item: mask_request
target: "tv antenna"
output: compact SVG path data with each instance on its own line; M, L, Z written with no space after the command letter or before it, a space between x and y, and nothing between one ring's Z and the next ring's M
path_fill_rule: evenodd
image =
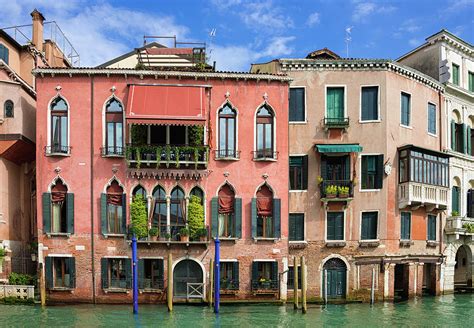
M215 38L217 30L216 28L211 28L210 32L209 33L209 53L208 51L209 60L211 59L211 55L213 50L212 47L212 42L213 38Z
M346 33L345 37L346 49L346 58L349 58L349 43L352 41L351 34L353 27L354 26L348 26L350 27L346 27L345 31Z

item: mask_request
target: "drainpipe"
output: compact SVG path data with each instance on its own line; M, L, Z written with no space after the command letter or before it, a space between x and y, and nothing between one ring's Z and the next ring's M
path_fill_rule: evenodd
M92 300L94 305L96 302L96 290L95 267L94 232L94 208L93 185L93 168L94 144L93 140L94 134L94 116L93 118L94 110L94 77L95 76L91 75L91 109L90 118L91 122L90 139L91 137L90 144L90 196L91 218L91 262L92 284Z
M443 104L441 91L438 91L439 101L439 108L440 106L439 115L439 141L440 151L442 151L443 150L442 145L443 136L442 131L443 133L442 124L442 106ZM443 250L442 252L443 246L443 218L443 214L442 212L440 216L439 239L440 237L439 246L439 251L442 258L443 255ZM448 173L449 171L449 164L448 166Z

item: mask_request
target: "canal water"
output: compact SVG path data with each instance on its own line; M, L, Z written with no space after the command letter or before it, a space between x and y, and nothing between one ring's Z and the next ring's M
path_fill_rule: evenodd
M294 311L292 305L283 306L271 305L225 305L221 307L221 313L216 318L211 308L200 306L175 305L173 313L168 313L165 305L140 305L138 316L131 315L131 306L117 305L100 305L52 306L43 309L39 306L9 305L0 305L0 327L171 327L340 327L344 326L351 327L474 327L474 294L428 297L402 303L382 303L371 306L367 304L329 305L328 306L310 305L306 315Z

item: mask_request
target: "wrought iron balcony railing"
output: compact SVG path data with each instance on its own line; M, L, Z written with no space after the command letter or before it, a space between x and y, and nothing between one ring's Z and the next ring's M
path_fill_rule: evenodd
M240 151L231 149L219 149L221 150L216 150L214 151L215 157L215 159L239 159L240 157Z
M68 146L58 145L53 145L51 146L47 146L44 148L45 152L45 155L53 156L56 155L69 155L72 147Z
M340 118L324 118L324 124L326 128L345 128L349 126L349 118L345 118L344 117Z
M271 149L259 149L261 150L253 151L253 159L256 160L276 160L278 156L278 151L274 151Z
M109 146L105 147L102 147L101 150L101 155L105 157L109 157L107 156L114 157L123 157L125 154L125 147L119 146Z

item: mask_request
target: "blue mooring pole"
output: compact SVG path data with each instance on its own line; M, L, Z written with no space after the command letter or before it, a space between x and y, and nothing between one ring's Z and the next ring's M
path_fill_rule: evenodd
M135 236L133 236L132 239L132 259L133 281L133 313L136 314L138 313L138 273L137 252L137 241Z
M215 278L214 285L214 311L217 315L219 313L220 299L220 242L218 238L219 237L216 237L215 242L215 253L214 280Z

